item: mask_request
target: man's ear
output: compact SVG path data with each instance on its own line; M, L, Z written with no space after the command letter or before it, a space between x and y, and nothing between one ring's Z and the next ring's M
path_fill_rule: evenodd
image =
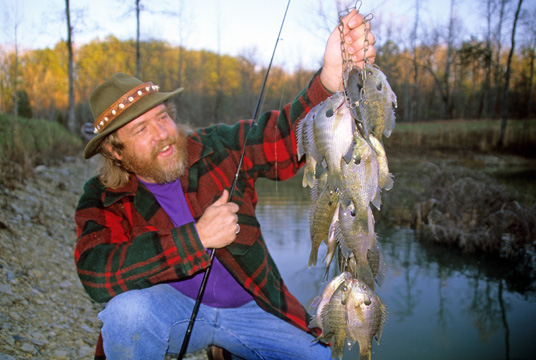
M106 149L108 152L110 154L116 159L120 161L122 160L122 155L119 153L114 149L112 147L109 143L105 143L107 144L103 144Z

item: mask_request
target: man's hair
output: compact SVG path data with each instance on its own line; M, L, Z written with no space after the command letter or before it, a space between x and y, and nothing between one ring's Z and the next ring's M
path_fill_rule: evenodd
M115 189L125 186L129 182L130 172L125 169L120 161L115 157L114 152L120 154L121 154L124 148L124 144L118 139L117 130L105 137L99 146L98 151L102 156L102 161L98 171L98 177L105 187ZM164 104L169 115L176 123L177 119L177 113L175 105L172 101L168 101Z

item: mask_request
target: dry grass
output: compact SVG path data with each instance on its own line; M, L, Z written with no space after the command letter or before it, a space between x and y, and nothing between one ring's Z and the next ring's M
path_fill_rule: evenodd
M67 156L81 151L82 139L68 132L64 127L57 123L38 119L14 118L10 115L0 114L0 184L7 187L11 187L29 177L33 175L33 169L38 165L43 164L47 165L57 163Z
M483 172L456 165L447 161L439 161L433 162L423 161L395 173L395 186L390 192L383 195L384 203L381 213L386 214L386 221L403 225L410 225L415 228L421 241L440 244L457 248L466 253L489 253L511 260L522 261L532 266L536 265L536 204L533 196L517 193Z

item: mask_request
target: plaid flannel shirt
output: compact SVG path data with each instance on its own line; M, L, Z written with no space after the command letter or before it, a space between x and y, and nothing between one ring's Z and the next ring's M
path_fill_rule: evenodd
M226 268L254 297L260 307L305 331L310 331L307 326L310 319L305 309L288 290L266 246L255 213L257 195L254 185L259 176L275 180L285 180L295 175L304 162L297 162L295 130L299 119L303 118L310 109L330 95L321 84L317 73L306 88L280 112L274 111L264 113L250 129L250 121L241 121L232 126L220 124L199 130L188 136L188 168L181 180L187 202L195 220L232 184L246 136L247 142L243 166L231 201L239 204L238 219L241 230L233 244L216 251L216 256ZM79 278L91 298L99 302L104 302L125 291L145 288L163 282L175 281L205 269L209 263L209 255L200 241L193 222L176 228L150 191L132 175L128 184L120 189L106 189L96 176L87 182L75 213L77 229L77 242L74 256Z

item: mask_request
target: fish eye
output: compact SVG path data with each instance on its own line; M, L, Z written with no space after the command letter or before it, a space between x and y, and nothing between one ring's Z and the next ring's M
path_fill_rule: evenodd
M377 90L381 91L383 86L384 85L380 82L378 82L376 86L377 88Z
M333 109L330 109L326 111L326 116L328 117L332 117L334 113Z

